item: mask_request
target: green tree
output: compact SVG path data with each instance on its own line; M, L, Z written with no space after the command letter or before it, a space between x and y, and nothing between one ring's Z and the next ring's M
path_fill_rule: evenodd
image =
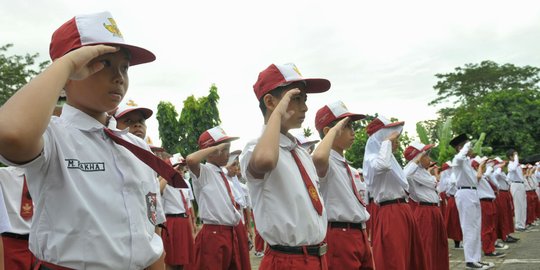
M180 128L178 118L178 114L173 103L161 101L158 105L157 110L156 117L158 121L159 125L158 129L160 138L162 145L166 152L173 154L179 152L180 148L179 140Z
M491 92L510 90L521 90L526 89L535 90L539 90L538 83L540 80L539 72L540 68L529 66L520 67L512 64L508 64L500 65L492 61L483 61L479 64L467 64L463 67L455 67L454 72L443 74L436 74L438 81L434 88L437 92L438 97L428 104L435 105L445 101L452 100L455 104L464 105L471 105L481 101L484 96Z
M208 95L197 99L193 95L188 97L184 102L184 106L181 113L179 121L179 150L183 155L187 155L198 150L198 137L205 131L220 124L221 122L217 105L219 98L217 88L214 83L211 85Z
M48 63L49 65L49 61L41 62L36 67L36 61L39 56L39 53L32 54L7 56L7 52L14 44L7 44L0 47L0 106L4 104L16 91L28 83L28 81L41 72Z

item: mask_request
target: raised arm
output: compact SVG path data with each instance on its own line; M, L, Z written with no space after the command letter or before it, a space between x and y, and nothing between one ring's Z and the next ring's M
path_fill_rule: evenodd
M249 161L247 170L255 177L260 179L264 177L264 174L274 169L277 165L279 154L279 141L281 130L281 123L292 115L293 112L288 112L287 109L292 96L300 93L300 89L293 89L286 92L270 115L265 129L253 151L250 161Z
M116 52L118 48L102 45L82 47L75 50L58 59L41 73L22 88L0 108L0 132L0 154L7 159L16 163L25 163L37 157L44 147L42 137L47 127L61 91L69 80L82 80L104 68L103 63L92 60L101 55Z
M462 148L459 152L454 158L452 164L454 166L463 166L464 163L467 162L467 154L469 151L471 147L471 142L467 142Z
M345 127L349 120L349 116L340 120L334 127L330 128L327 133L314 151L312 157L315 166L319 177L325 177L328 171L329 163L330 152L332 148L335 138L339 136Z
M200 176L200 163L212 154L224 151L229 151L228 148L230 147L230 143L222 143L217 145L202 149L191 154L186 157L186 162L189 169L197 178Z
M387 171L391 169L391 164L393 154L392 153L392 141L397 140L400 134L399 132L395 131L389 135L389 137L384 140L381 144L380 150L376 157L372 161L372 165L375 171Z

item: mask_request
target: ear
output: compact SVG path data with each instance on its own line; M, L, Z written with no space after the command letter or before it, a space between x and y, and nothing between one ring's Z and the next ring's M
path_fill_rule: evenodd
M263 97L263 101L267 109L267 111L273 111L277 105L276 99L271 94L267 94Z
M327 126L325 127L324 127L322 131L325 136L326 136L329 131L331 128Z

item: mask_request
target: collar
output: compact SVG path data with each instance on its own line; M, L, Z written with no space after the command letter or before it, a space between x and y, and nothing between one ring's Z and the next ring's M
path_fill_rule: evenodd
M299 147L298 143L295 137L290 134L291 133L283 134L280 133L279 143L280 147L285 149L286 150L290 151L298 147Z
M15 167L11 166L7 168L12 171L15 175L20 176L22 177L25 173L25 169L19 167Z
M94 131L101 130L105 127L103 124L87 114L76 108L70 105L64 103L60 118L66 122L70 125L80 130L85 131ZM118 134L127 134L130 129L118 130L116 127L117 123L113 116L111 117L107 127L113 131Z
M342 162L346 162L346 160L344 156L342 156L336 151L332 149L331 149L330 153L330 157L342 163Z
M217 165L207 162L206 164L209 166L210 166L211 169L218 172L223 172L226 176L226 174L222 169L222 168L217 166Z

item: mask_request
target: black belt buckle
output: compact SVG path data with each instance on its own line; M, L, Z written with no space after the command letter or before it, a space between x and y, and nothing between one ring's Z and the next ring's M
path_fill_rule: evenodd
M326 243L322 243L319 247L318 252L318 256L320 257L324 256L327 252L327 245Z

